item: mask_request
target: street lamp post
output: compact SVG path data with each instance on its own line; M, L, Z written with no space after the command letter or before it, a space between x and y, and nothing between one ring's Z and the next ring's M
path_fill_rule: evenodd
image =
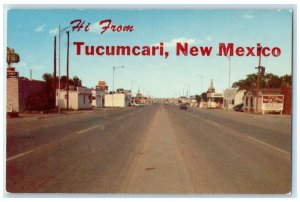
M229 64L229 70L228 75L229 73L228 87L230 90L231 76L231 57L229 56L225 56L228 58ZM220 56L218 53L217 56Z
M228 83L228 89L230 92L231 84L230 86L231 82L231 57L230 56L226 56L228 60L229 64L229 70L228 74L229 78ZM227 97L226 101L227 99L227 110L229 110L229 100ZM220 56L218 53L217 56Z
M114 80L115 75L114 77L115 73L115 70L119 68L124 68L124 66L113 66L113 93L114 91L114 82L115 78Z
M203 88L203 76L204 75L200 74L195 75L198 76L201 80L201 90L200 94L202 94Z
M131 95L133 95L133 84L137 81L135 80L131 80L131 90L130 88L131 92Z
M187 98L189 98L190 94L190 84L183 84L188 87L187 92Z
M113 92L112 97L112 108L114 105L114 88L115 74L115 70L119 68L124 68L124 66L113 66L113 90L112 94Z
M232 57L228 56L227 57L229 61L229 85L228 87L230 90L231 86L231 58Z
M61 88L60 79L60 40L62 33L70 27L72 26L69 26L62 29L60 29L60 25L59 23L58 32L58 36L59 34L58 39L58 76L59 82L58 86L59 84L58 88L59 86L58 93L58 111L59 115L61 113L60 102L60 92Z

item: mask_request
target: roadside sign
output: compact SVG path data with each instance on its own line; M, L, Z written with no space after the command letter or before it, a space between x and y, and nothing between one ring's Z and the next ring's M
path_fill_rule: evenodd
M96 85L96 90L102 91L103 92L108 90L108 86L102 86L98 85L97 87Z
M19 73L14 71L15 72L12 72L8 71L7 74L7 78L18 78L19 77Z
M99 81L98 84L100 86L106 86L106 82L104 81Z
M15 53L14 53L10 54L10 55L8 59L8 63L10 64L11 63L18 63L20 60L19 55Z
M284 98L284 96L282 95L263 95L262 98L263 99L262 102L262 110L283 110Z

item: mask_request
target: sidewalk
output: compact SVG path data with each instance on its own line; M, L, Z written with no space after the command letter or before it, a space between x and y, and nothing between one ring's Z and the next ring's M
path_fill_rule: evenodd
M96 109L82 110L65 110L61 111L61 114L58 114L58 112L45 113L39 112L41 113L19 113L19 117L16 117L16 118L41 119L49 118L54 117L69 115L77 114L92 113L97 113L106 114L122 110L122 108L94 108ZM6 117L8 118L6 119L16 119L14 118Z
M238 112L233 110L217 109L206 109L194 107L193 107L189 109L194 109L200 111L215 111L213 110L218 111L220 111L222 113L226 113L236 115L242 115L255 117L256 116L274 117L277 118L291 118L292 115L282 114L283 115L279 114L265 114L259 113L243 112Z

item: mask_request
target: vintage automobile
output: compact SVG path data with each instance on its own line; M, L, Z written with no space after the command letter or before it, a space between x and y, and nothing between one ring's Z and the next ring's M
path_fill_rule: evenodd
M187 110L188 108L188 103L181 103L180 105L180 109L183 110Z
M239 104L233 107L234 110L239 112L243 112L243 104Z

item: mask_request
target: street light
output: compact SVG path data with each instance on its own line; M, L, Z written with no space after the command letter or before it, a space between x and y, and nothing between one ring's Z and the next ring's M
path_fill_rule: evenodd
M61 88L60 81L60 40L62 33L70 27L72 26L69 26L62 29L60 29L60 25L59 23L58 32L58 36L59 34L58 41L58 76L59 82L58 97L58 111L59 115L61 113L60 104L60 92Z
M130 88L131 92L131 95L133 95L133 90L132 92L133 88L133 84L137 81L135 80L131 80L131 90Z
M229 79L228 83L229 81L228 86L229 93L230 91L231 85L230 87L231 80L230 82L231 78L230 80L231 74L231 57L229 56L225 56L228 58L229 64ZM227 97L227 110L229 110L229 100ZM218 53L217 56L220 56Z
M198 76L201 80L201 93L200 91L201 95L203 91L203 76L204 75L200 74L195 75Z
M231 86L230 88L231 80L231 57L229 56L225 56L228 58L229 64L229 76L228 87L230 90ZM220 56L218 53L217 56Z
M114 80L115 75L114 77L115 71L116 69L120 68L124 68L124 66L113 66L113 90L112 94L113 92L112 97L112 107L114 107L114 82L115 78Z
M190 84L183 84L188 87L187 94L187 99L189 97L190 93Z
M114 77L115 71L116 69L120 68L124 68L124 66L113 66L113 93L114 91L114 78L115 76Z

